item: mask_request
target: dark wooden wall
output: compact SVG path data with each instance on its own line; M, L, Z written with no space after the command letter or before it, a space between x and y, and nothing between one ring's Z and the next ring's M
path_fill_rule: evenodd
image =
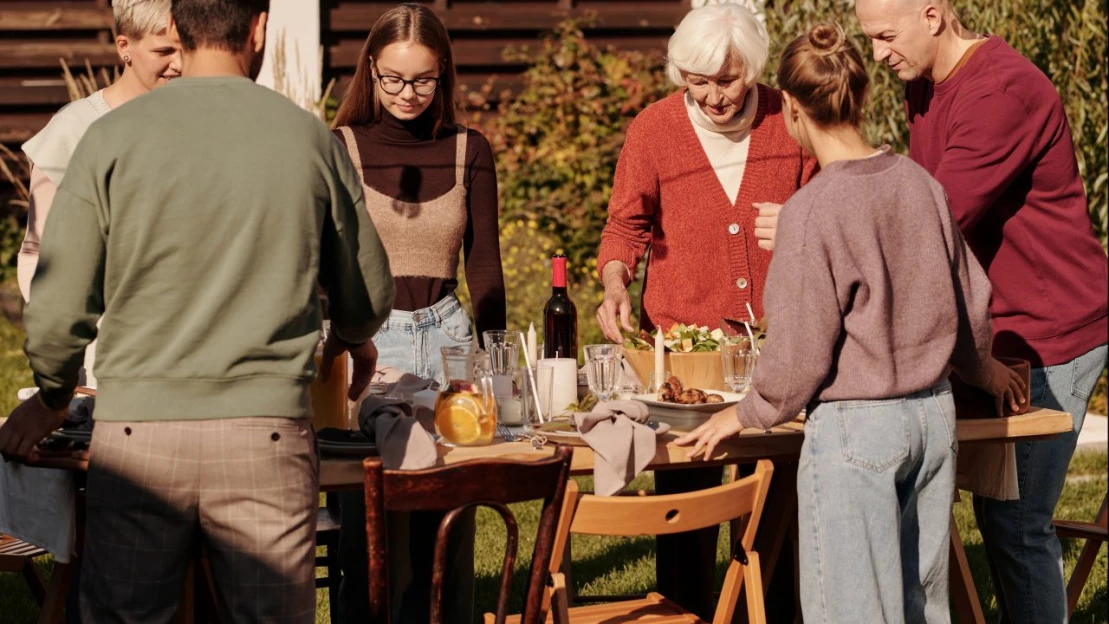
M101 67L118 62L111 39L112 18L108 0L73 0L57 1L0 1L0 143L20 143L41 128L55 111L70 100L61 75L62 69L59 59L65 59L75 70L88 60L95 67Z
M542 36L568 16L593 17L593 26L586 29L589 40L601 46L612 45L619 48L663 51L674 28L689 9L690 0L505 0L493 2L485 0L436 0L427 3L441 16L451 35L462 91L478 89L491 79L494 84L494 96L505 89L512 91L518 87L517 78L524 66L504 60L504 50L509 47L531 46L537 48ZM378 17L395 3L358 0L322 0L322 42L326 51L324 80L337 79L337 94L343 92L357 62L366 35Z
M620 48L663 51L674 26L689 9L691 0L431 0L427 2L443 19L451 33L462 89L476 89L493 78L496 92L515 89L522 66L503 60L504 48L534 45L564 17L595 15L595 26L586 30L591 41ZM86 61L96 70L118 62L111 39L112 20L109 0L25 1L0 0L0 142L13 145L24 141L44 125L51 115L70 99L61 76L60 58L83 74ZM324 80L337 79L337 94L341 94L353 72L366 34L380 14L396 3L358 0L321 0L322 43L325 49Z

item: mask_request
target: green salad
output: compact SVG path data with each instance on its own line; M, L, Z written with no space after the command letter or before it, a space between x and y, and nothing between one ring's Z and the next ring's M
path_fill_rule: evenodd
M674 324L663 336L664 345L667 351L677 353L717 352L726 334L719 328L710 330L707 326L700 326L681 324ZM624 337L624 347L631 350L648 351L654 351L655 336L642 329L635 334ZM753 325L752 329L760 347L765 339L765 331L758 326Z
M710 330L707 326L700 326L680 324L676 324L664 333L663 341L667 351L680 353L703 352L719 351L720 343L726 334L719 328ZM624 346L629 349L650 351L654 349L654 336L641 329L636 335L627 337L624 342Z

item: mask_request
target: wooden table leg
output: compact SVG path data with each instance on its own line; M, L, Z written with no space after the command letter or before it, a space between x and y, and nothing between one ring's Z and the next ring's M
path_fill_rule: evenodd
M46 591L45 599L38 620L38 624L60 624L63 620L68 596L75 573L79 565L79 561L75 560L68 563L54 563L49 586Z
M971 572L955 519L952 514L950 538L949 585L951 598L957 620L961 624L984 624L985 620Z

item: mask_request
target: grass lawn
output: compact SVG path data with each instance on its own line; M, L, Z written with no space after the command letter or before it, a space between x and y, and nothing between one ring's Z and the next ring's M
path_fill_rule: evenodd
M575 537L572 545L575 581L579 592L585 594L618 594L647 592L654 588L654 565L653 540ZM1085 453L1073 461L1057 516L1068 519L1091 520L1096 512L1107 489L1107 461L1105 453ZM479 611L492 610L499 581L499 571L503 554L504 532L500 519L488 510L481 510L478 517L476 601ZM16 389L32 384L22 351L23 333L0 317L0 413L6 414L14 406ZM975 525L969 497L963 496L964 500L956 505L956 516L988 620L994 620L996 607L980 536ZM1077 624L1109 623L1106 550L1103 546L1073 621ZM19 575L0 573L0 624L34 623L38 611L30 594ZM514 510L520 523L521 540L511 610L518 612L539 509L536 503L516 506ZM1068 578L1082 544L1064 542ZM718 585L722 578L727 559L725 526L718 552ZM320 590L317 622L328 623L327 592ZM651 486L651 475L643 475L632 486L646 489ZM48 557L39 562L41 570L48 575ZM590 479L580 479L583 489L591 489Z

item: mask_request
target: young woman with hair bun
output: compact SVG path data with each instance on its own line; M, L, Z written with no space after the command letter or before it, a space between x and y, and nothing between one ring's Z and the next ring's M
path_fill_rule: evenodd
M677 442L693 445L692 454L710 456L718 441L747 427L766 429L790 420L806 407L805 437L798 473L801 600L806 622L948 622L948 552L956 450L954 403L947 378L952 367L964 379L1010 401L1021 393L1020 380L990 357L989 281L955 226L942 187L918 165L888 149L870 146L861 133L868 79L860 54L838 26L819 24L785 49L777 72L787 130L819 163L821 172L782 207L764 302L773 327L761 356L750 395Z

